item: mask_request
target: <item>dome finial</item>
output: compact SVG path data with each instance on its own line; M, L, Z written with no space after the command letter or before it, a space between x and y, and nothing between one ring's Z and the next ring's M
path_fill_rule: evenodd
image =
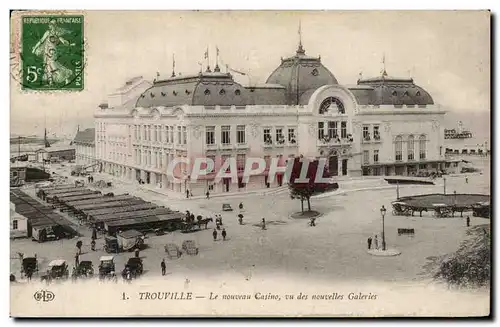
M383 53L382 64L383 64L382 77L387 77L388 75L386 71L385 53L385 52Z
M303 48L302 41L301 23L301 20L299 20L299 26L298 30L299 38L299 43L297 51L297 55L304 55L305 53L305 49Z

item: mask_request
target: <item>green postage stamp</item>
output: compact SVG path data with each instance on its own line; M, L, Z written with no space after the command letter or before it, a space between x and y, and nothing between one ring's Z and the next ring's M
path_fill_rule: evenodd
M84 89L84 76L83 72L84 62L84 15L66 15L49 15L23 16L21 20L21 81L23 89L42 90L62 90L79 91Z

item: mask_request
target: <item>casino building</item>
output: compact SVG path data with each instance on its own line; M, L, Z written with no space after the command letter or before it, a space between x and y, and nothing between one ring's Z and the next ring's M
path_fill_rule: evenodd
M194 75L178 76L173 72L171 78L155 80L151 83L140 78L130 80L95 111L95 155L105 172L131 180L139 181L166 189L182 192L188 189L197 195L203 195L208 188L211 192L230 192L283 185L283 178L279 175L270 183L267 169L260 175L251 177L246 185L240 177L238 183L232 183L228 180L214 181L215 173L228 157L236 158L239 176L243 171L246 157L263 157L269 167L272 158L278 158L282 166L289 158L301 155L308 157L326 157L330 173L340 179L366 175L412 175L421 170L446 170L454 168L445 159L443 122L445 111L435 104L431 95L410 78L390 77L384 69L380 76L358 80L356 85L341 85L330 70L323 65L320 57L307 56L301 41L295 54L282 60L263 85L244 86L235 81L230 72L222 72L219 66ZM167 176L167 165L177 157L189 158L206 157L213 159L216 164L214 172L195 182L190 180L189 167L181 164L174 171L176 177L183 179L184 183L173 183Z

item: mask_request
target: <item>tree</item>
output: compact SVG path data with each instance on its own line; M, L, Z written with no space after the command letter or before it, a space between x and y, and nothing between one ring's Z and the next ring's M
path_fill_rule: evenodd
M480 287L489 285L491 277L491 233L489 225L479 225L470 228L467 232L468 238L461 243L458 250L453 254L436 257L428 257L429 262L424 267L427 273L430 273L434 279L444 281L451 286L466 287Z
M289 179L289 185L290 195L292 199L299 199L301 202L301 212L304 213L304 201L307 201L308 207L308 211L311 211L311 207L310 198L314 195L320 194L332 190L338 189L338 184L330 182L326 183L320 183L316 181L316 176L319 164L319 160L310 160L300 157L294 159L290 178ZM306 183L301 183L296 180L300 177L300 173L304 164L308 165L306 177L309 181ZM321 177L326 178L331 177L326 166Z

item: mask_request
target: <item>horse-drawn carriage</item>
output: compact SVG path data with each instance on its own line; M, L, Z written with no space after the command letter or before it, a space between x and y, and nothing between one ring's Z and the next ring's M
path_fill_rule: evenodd
M396 216L411 216L413 212L410 206L403 202L393 202L392 204L391 202L393 209L393 215Z
M113 256L101 256L100 258L99 273L99 278L100 280L111 279L116 281L115 267L114 258Z
M185 240L182 244L182 248L187 254L192 255L196 255L199 253L199 249L198 248L193 240Z
M179 258L182 254L182 253L177 245L173 243L169 243L165 245L165 252L166 252L169 259L175 258Z
M128 262L126 263L125 267L122 272L122 278L128 281L129 281L138 277L143 274L144 269L143 268L143 263L141 258L135 257L131 257L133 258L129 258Z
M93 277L94 273L94 269L93 265L91 261L86 260L79 262L79 263L75 270L75 276L76 278L81 277L89 278Z
M192 231L196 228L200 230L202 226L204 226L206 230L208 228L208 224L209 222L213 222L213 218L203 218L201 215L197 216L196 221L195 220L191 218L187 218L183 221L180 223L181 231L186 232Z
M434 212L435 217L439 218L443 218L452 216L453 214L453 207L449 205L445 204L433 204L433 206L435 213Z
M34 273L38 273L38 264L36 256L34 257L24 257L22 261L21 274L25 276L29 279L31 279L31 278Z
M54 260L49 263L48 268L46 274L41 277L41 281L45 281L48 283L54 280L64 280L69 278L69 271L68 266L65 260L61 259L56 259L58 260Z

